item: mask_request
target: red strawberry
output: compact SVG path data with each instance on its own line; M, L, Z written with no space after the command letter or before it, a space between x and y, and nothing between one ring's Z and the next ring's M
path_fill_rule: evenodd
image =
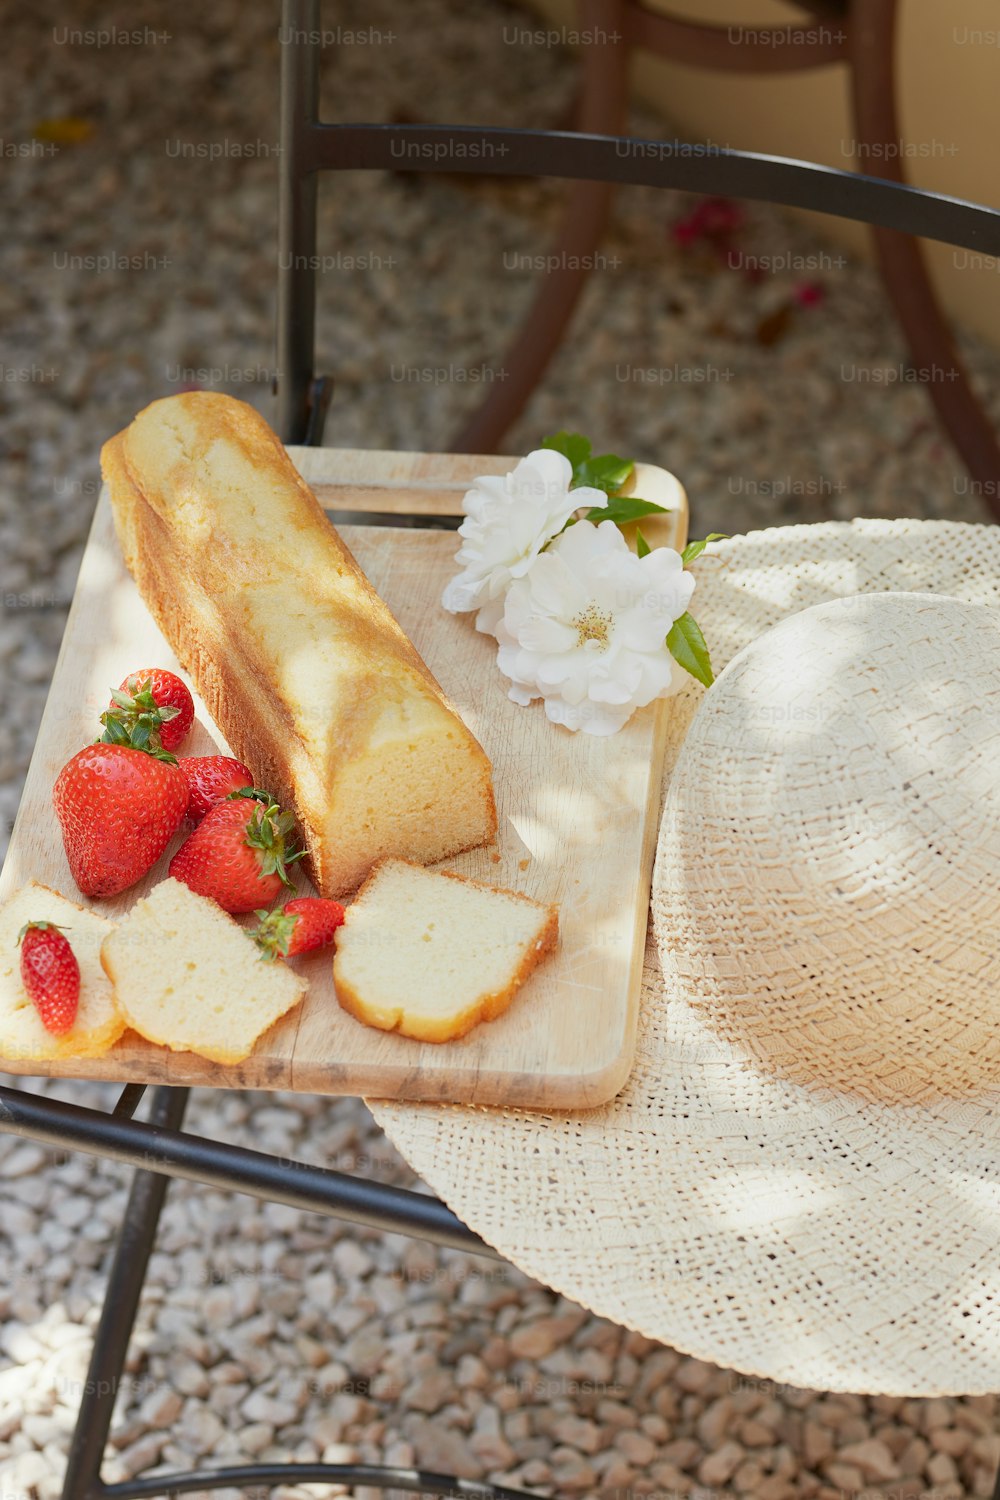
M253 776L244 764L235 759L219 755L194 757L182 757L177 764L188 785L189 793L188 818L195 823L199 823L209 809L240 788L253 788Z
M105 727L104 742L126 744L139 749L147 748L173 750L182 743L190 730L194 715L193 699L185 683L175 674L165 669L151 668L130 674L112 696L108 710L100 717Z
M278 956L289 957L334 943L336 930L344 923L345 915L343 906L335 900L315 897L297 897L287 902L282 909L272 911L258 910L255 914L261 919L260 924L251 934L269 960Z
M140 879L163 853L187 810L188 786L173 760L122 745L98 743L84 747L64 766L55 783L53 798L72 875L82 892L91 897L108 897L120 893Z
M249 793L236 793L208 810L204 818L172 858L168 874L187 884L191 889L216 901L225 911L235 914L253 911L266 902L274 902L283 884L292 886L285 866L304 856L304 849L293 853L287 841L293 825L293 815Z
M54 1035L61 1036L70 1030L76 1017L79 1002L80 978L79 966L68 940L56 925L45 921L30 921L21 928L17 942L21 946L20 969L24 989L35 1006L45 1029Z

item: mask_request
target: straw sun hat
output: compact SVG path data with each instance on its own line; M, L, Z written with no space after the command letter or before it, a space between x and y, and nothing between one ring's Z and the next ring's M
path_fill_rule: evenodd
M992 1393L1000 1382L1000 529L940 522L862 521L761 531L720 544L698 567L697 614L721 673L708 694L693 684L668 705L670 724L636 1064L622 1095L601 1109L564 1116L482 1108L374 1103L373 1114L415 1168L466 1222L522 1269L611 1319L698 1357L800 1387L911 1395Z

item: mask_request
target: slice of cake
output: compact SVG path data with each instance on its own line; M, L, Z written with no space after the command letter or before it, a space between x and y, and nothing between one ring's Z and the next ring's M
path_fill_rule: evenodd
M0 910L0 1057L17 1062L46 1061L62 1057L94 1058L107 1052L126 1027L115 1003L113 989L101 965L100 952L104 939L113 931L113 925L103 917L72 902L40 883L30 881ZM57 1037L45 1028L21 981L19 933L28 921L47 921L59 926L70 944L80 971L80 993L76 1017L69 1031Z
M191 891L186 885L170 877L155 886L148 896L137 901L119 927L102 943L101 960L127 1024L146 1039L177 1051L189 1051L224 1064L238 1063L249 1055L259 1037L302 999L308 986L280 961L265 962L251 938L216 903Z
M361 1022L423 1041L444 1042L461 1037L480 1022L495 1019L507 1009L520 986L558 942L558 907L539 904L522 894L498 889L449 872L433 870L393 857L379 862L349 908L338 934L333 976L340 1005Z

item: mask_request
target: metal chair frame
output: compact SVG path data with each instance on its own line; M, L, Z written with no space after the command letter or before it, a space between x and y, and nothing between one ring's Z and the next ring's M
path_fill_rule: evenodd
M163 1476L149 1476L108 1484L100 1477L115 1403L169 1179L180 1178L339 1218L371 1228L413 1236L497 1260L499 1256L434 1197L190 1134L181 1130L189 1089L168 1087L154 1088L148 1124L132 1118L146 1086L129 1084L110 1115L11 1088L0 1088L0 1129L50 1147L81 1151L137 1167L110 1271L63 1483L63 1500L140 1500L236 1486L268 1488L287 1483L342 1483L465 1500L538 1500L528 1492L417 1469L360 1464L272 1463L205 1468Z
M1000 520L1000 442L972 387L928 274L919 237L993 254L997 251L996 210L905 185L901 162L883 148L899 139L894 80L895 0L866 0L851 7L812 3L813 25L746 29L736 45L722 26L705 25L646 8L637 0L579 0L581 32L596 39L582 50L577 130L563 131L397 124L330 125L318 118L320 0L284 0L281 125L278 392L278 429L285 442L320 441L333 381L315 376L316 200L319 171L355 169L564 178L572 184L567 206L531 307L501 363L505 375L447 446L450 452L490 452L523 408L557 348L594 264L593 254L607 226L614 185L637 184L762 201L856 220L872 227L879 269L917 368L940 377L926 379L927 394L996 518ZM629 57L637 46L694 65L738 72L784 72L841 62L850 64L853 112L859 141L880 149L889 177L879 178L805 162L677 141L640 141L624 136ZM472 154L450 148L474 142L480 147ZM774 30L781 31L783 46L773 46Z
M1000 256L1000 211L893 183L802 162L730 151L693 158L684 143L647 142L599 134L443 126L324 124L317 117L318 75L316 48L294 38L319 30L319 0L284 0L282 66L278 344L280 433L286 442L319 441L330 386L314 377L316 192L319 170L381 169L538 175L677 188L801 206L882 226L893 233L926 237ZM64 1483L63 1500L133 1500L241 1485L271 1487L281 1483L338 1482L474 1500L532 1500L527 1492L415 1470L351 1464L267 1464L207 1469L107 1484L100 1475L115 1400L169 1178L194 1181L495 1258L497 1254L436 1198L193 1135L181 1129L188 1089L156 1087L147 1124L132 1118L146 1086L129 1084L110 1115L13 1088L0 1088L0 1128L53 1148L79 1150L137 1168L108 1283ZM473 139L491 146L477 157L452 149ZM425 516L393 517L394 524L426 525Z

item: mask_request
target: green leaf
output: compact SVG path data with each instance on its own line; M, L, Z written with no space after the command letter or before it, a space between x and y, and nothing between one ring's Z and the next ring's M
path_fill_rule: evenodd
M666 638L667 649L682 668L708 688L714 680L708 648L700 627L690 614L685 613L676 620Z
M251 813L246 827L243 842L258 852L260 861L260 875L265 876L276 873L288 888L295 886L287 872L286 866L306 856L308 850L291 851L284 840L294 824L294 814L289 811L281 812L278 806L272 802L263 809L257 802Z
M299 918L296 914L286 914L280 908L271 911L259 910L255 914L260 920L260 925L255 929L251 929L250 934L261 950L260 957L265 960L272 961L279 955L286 958L291 938Z
M727 535L714 533L704 538L690 542L681 553L682 562L685 567L692 561L702 554L709 543L719 540L727 539Z
M38 930L42 931L53 930L62 932L66 930L62 925L39 919L27 921L21 928L16 939L15 946L19 946L28 931L33 930Z
M543 438L541 447L562 453L569 461L575 474L577 470L589 457L591 450L591 442L581 435L562 430L555 434Z
M590 509L586 514L586 519L598 523L609 519L619 525L626 524L647 515L666 513L666 507L631 496L610 497L607 507Z
M633 461L621 458L613 454L606 454L586 459L574 471L573 487L588 486L603 490L609 495L615 494L630 477L634 469Z
M131 742L129 732L124 725L118 718L108 714L103 716L101 721L106 726L101 738L101 742L128 746Z
M637 526L635 534L637 555L641 558L648 555L652 550L646 540L642 533Z
M611 453L591 456L592 443L583 435L563 430L542 439L542 447L562 453L572 465L571 488L586 486L600 489L610 495L616 493L631 475L634 469L634 462Z

